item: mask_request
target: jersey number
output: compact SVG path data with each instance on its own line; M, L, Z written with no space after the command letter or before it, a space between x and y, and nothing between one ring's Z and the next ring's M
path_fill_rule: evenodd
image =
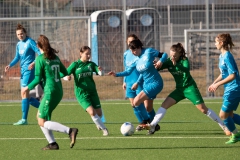
M54 74L55 80L55 82L58 82L59 80L58 75L60 71L59 67L60 69L59 65L52 65L51 68Z

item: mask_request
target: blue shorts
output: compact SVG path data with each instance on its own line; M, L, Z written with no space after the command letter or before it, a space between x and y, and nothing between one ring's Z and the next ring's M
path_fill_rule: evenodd
M138 86L137 90L132 90L130 86L129 88L127 85L126 90L126 97L129 98L135 98L137 95L138 94L142 91L142 86Z
M23 73L21 73L21 77L20 82L21 87L25 87L29 84L30 84L32 80L33 80L35 76L34 73L34 69L32 70L30 70Z
M231 112L232 111L236 111L238 107L240 99L240 97L239 92L235 91L230 92L232 93L223 96L223 103L221 109L223 111L227 113Z
M155 99L157 95L157 94L161 92L163 88L163 82L158 83L154 82L152 83L144 84L143 90L146 95L147 95L149 99Z

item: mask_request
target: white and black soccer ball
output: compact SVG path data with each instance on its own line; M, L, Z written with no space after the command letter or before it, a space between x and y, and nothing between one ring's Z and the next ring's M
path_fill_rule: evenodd
M131 124L133 123L128 122L124 122L126 123L123 123L120 129L120 130L122 134L122 135L126 136L130 136L134 134L135 129L133 125Z

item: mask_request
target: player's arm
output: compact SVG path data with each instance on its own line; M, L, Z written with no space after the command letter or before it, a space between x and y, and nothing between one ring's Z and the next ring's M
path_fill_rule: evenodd
M41 55L41 53L38 47L37 46L36 42L35 41L31 39L29 44L31 49L36 53L39 55ZM29 70L33 69L35 64L35 59L29 66L28 68Z
M95 62L92 62L94 66L94 71L97 75L102 76L103 76L102 68L94 63Z
M182 65L181 63L176 63L176 67L182 71L185 72L190 72L190 67L188 59L183 60L183 61Z
M18 44L16 47L16 53L14 58L9 65L9 69L10 68L16 64L20 59L19 49L18 48Z
M39 58L37 58L35 64L36 62L35 73L35 77L33 81L27 86L29 90L31 90L35 88L35 86L41 82L43 73L43 69L41 68L43 68L43 64L41 63Z
M71 63L69 67L67 69L67 75L72 75L70 74L74 73L76 64L76 62L72 62L74 63ZM60 77L62 78L66 76L65 74L64 76L64 74L60 72ZM66 79L65 77L64 81ZM68 79L68 78L67 77L67 79Z

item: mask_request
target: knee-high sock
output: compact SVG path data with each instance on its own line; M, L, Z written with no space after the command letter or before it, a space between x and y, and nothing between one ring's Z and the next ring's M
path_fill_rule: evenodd
M153 119L154 119L155 115L155 110L153 108L152 111L148 112L148 116L150 120L151 123Z
M142 120L142 116L141 116L139 111L138 111L137 107L133 107L135 106L131 107L133 108L133 111L139 123L141 123L143 119Z
M55 131L64 133L69 134L69 132L70 128L57 122L51 121L46 121L44 124L44 128L46 128L46 129Z
M49 130L46 128L40 126L40 127L46 138L49 143L49 144L55 142L56 142L52 132L53 131Z
M135 107L138 111L141 116L142 121L141 122L144 120L148 121L147 120L149 119L147 110L146 109L143 103L142 102L139 106L135 106Z
M233 117L234 123L240 125L240 115L234 113Z
M235 133L233 132L237 130L236 129L233 119L229 116L227 119L223 120L224 124L228 129L230 132Z
M101 120L99 116L97 114L93 116L91 116L91 117L94 123L102 129L105 129L106 128L104 124Z
M29 99L27 98L23 99L22 100L22 119L25 119L26 120L28 116L29 106Z
M218 115L213 111L214 110L208 109L207 114L206 114L209 118L218 123L218 124L224 131L225 125L224 127L224 122L218 117L220 116L216 116Z
M40 102L36 99L32 97L30 97L29 102L29 104L35 107L36 108L38 108L40 104Z
M160 107L157 112L154 118L151 123L152 126L156 126L164 116L165 115L167 110L165 108L161 107Z

